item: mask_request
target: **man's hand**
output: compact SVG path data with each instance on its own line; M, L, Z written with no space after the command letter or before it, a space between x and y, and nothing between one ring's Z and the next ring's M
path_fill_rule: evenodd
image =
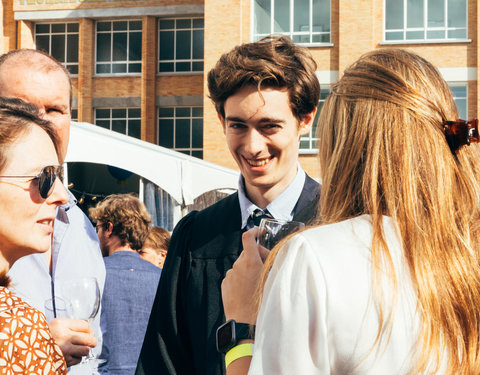
M226 320L232 319L242 323L255 324L257 312L256 309L256 291L262 275L264 261L270 252L266 249L257 245L256 240L258 233L258 228L254 227L242 235L243 250L239 257L234 264L231 270L227 271L225 278L221 284L223 302Z
M60 348L65 358L68 367L80 363L82 357L88 355L89 349L94 347L97 345L97 341L92 330L87 322L83 320L60 318L56 318L49 322L49 328L56 343Z

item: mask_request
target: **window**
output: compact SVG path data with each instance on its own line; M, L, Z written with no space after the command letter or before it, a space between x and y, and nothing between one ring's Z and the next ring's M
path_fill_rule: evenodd
M158 47L159 58L158 69L159 73L172 72L203 72L204 46L204 20L201 18L184 18L180 19L159 19L159 49Z
M34 34L36 49L47 53L56 59L66 67L71 74L78 74L78 53L79 23L49 23L47 24L39 23L35 25Z
M254 40L259 40L264 37L271 34L282 34L290 36L295 43L304 44L313 44L330 43L330 0L254 0L254 15L253 28Z
M320 112L324 102L330 91L329 85L324 87L321 87L319 102L317 109L316 115L310 133L305 136L301 137L300 142L300 154L316 153L318 151L316 143L319 140L316 137L317 126Z
M467 84L448 84L452 92L453 97L458 109L459 118L463 119L468 120L467 91Z
M141 112L140 108L97 108L95 111L95 124L104 128L118 132L139 139L141 138Z
M96 25L96 74L118 74L141 73L142 37L142 21L138 20L124 21L98 21Z
M402 41L465 40L467 37L467 0L385 0L385 41Z
M72 108L71 113L71 120L77 122L78 120L78 109L74 108Z
M203 158L203 107L159 107L158 137L158 145L173 149L192 156Z

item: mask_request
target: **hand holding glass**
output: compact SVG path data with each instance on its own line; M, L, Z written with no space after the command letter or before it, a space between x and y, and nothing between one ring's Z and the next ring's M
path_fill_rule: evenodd
M85 320L91 323L99 311L101 297L100 294L100 290L96 278L80 278L82 279L67 280L62 285L62 294L67 298L70 305L70 317L74 319ZM88 356L82 359L82 364L90 360L94 359L94 355L91 349Z
M274 246L278 243L284 238L292 234L300 231L305 228L305 224L301 222L291 221L286 221L274 219L262 219L259 226L259 234L257 238L257 244L269 250L272 250Z

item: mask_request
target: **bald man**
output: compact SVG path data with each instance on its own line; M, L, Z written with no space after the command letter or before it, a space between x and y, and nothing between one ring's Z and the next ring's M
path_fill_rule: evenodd
M16 263L8 273L12 280L12 289L34 307L44 312L45 301L55 296L66 299L70 296L62 294L62 283L67 280L89 277L96 277L103 292L105 277L105 269L96 232L89 220L77 206L75 197L69 192L69 202L58 209L55 222L51 250L45 254L38 254L25 257ZM50 56L37 50L15 50L0 56L0 96L21 98L37 106L40 110L42 117L52 122L57 133L60 145L59 152L59 159L62 164L67 154L70 130L72 94L71 83L68 72L63 66ZM64 355L71 374L92 374L91 365L79 364L83 356L87 355L90 348L96 347L95 351L98 355L101 347L100 313L90 325L86 321L59 317L49 322L51 332Z

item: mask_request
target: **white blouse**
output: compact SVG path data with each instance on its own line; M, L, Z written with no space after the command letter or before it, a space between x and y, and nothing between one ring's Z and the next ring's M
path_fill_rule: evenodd
M384 340L373 348L379 325L378 308L373 299L371 272L371 258L372 228L369 216L365 215L343 222L312 228L292 238L279 253L265 285L264 295L258 317L254 353L251 364L249 374L287 374L292 375L315 374L362 374L377 375L407 374L411 368L415 353L419 318L416 312L416 299L394 224L390 218L384 217L384 231L397 278L398 298L396 304L392 300L395 296L391 282L390 272L386 267L381 282L384 293L384 313L394 313L393 325L389 341Z

